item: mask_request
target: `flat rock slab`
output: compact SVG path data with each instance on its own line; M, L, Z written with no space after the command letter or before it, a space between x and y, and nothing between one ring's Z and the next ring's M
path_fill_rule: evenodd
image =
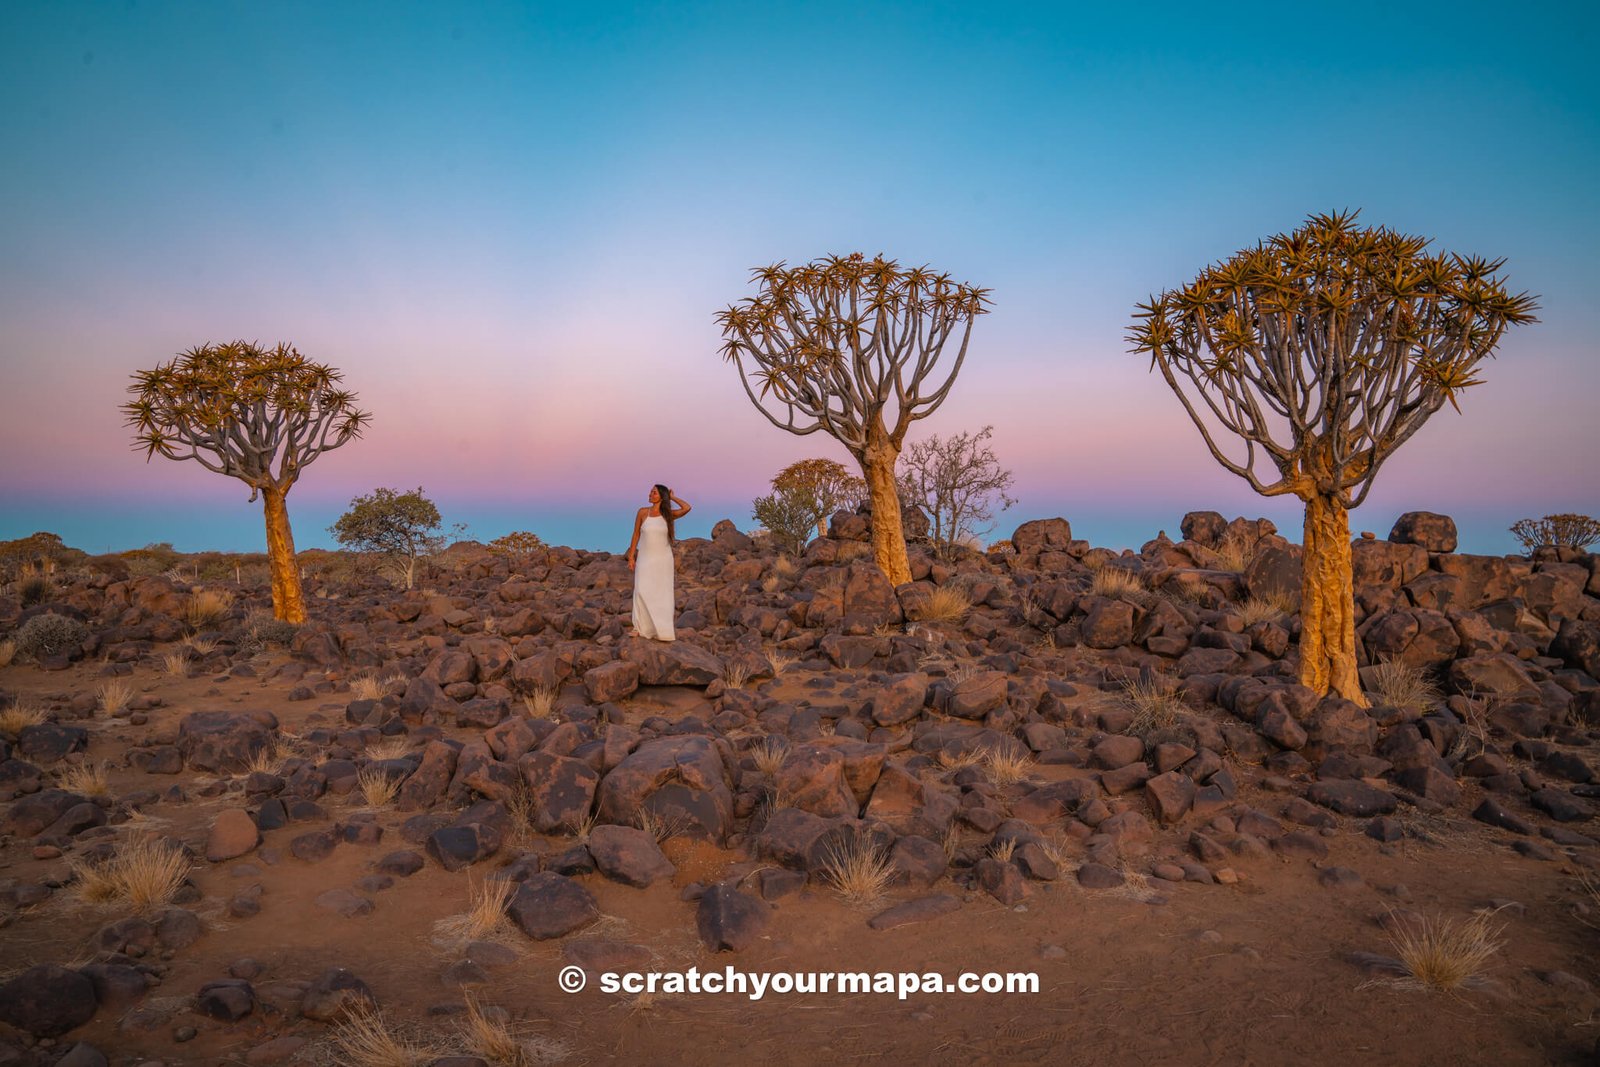
M959 910L961 901L949 894L937 894L901 903L889 908L868 920L868 927L881 931L928 921Z
M1393 794L1360 781L1352 779L1335 779L1316 782L1312 784L1307 793L1307 800L1343 815L1358 817L1367 817L1392 813L1396 809L1397 799Z

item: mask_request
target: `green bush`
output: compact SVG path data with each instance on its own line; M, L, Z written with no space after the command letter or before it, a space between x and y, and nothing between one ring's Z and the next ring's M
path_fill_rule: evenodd
M20 627L13 637L18 653L36 659L75 651L89 638L90 632L84 624L72 618L47 612L33 617Z

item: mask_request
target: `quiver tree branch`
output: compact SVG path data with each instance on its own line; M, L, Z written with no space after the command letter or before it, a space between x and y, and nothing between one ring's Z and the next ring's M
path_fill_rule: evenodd
M1509 327L1534 321L1535 297L1510 292L1498 274L1505 261L1427 252L1428 239L1356 226L1354 213L1315 215L1293 233L1276 236L1203 271L1192 283L1139 304L1128 339L1176 393L1214 458L1265 496L1292 493L1308 503L1302 595L1301 682L1364 703L1355 674L1348 568L1348 511L1364 502L1383 463L1447 402L1458 410L1461 393L1481 382L1477 367L1492 355ZM1342 561L1323 558L1343 538Z
M944 401L967 355L973 321L987 310L989 291L952 280L925 267L906 269L880 255L870 260L855 254L829 257L791 268L780 263L751 272L759 293L716 314L724 336L723 356L737 367L748 398L773 425L801 436L823 431L838 440L860 464L872 504L874 548L879 567L896 583L910 580L893 468L911 423L932 413ZM958 339L950 359L941 361L952 341Z

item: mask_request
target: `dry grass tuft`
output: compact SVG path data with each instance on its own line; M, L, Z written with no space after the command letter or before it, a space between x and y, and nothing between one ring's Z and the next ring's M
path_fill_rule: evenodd
M385 692L385 684L377 678L369 675L365 675L352 679L349 685L349 691L353 700L375 701L381 699Z
M1286 594L1277 591L1259 596L1252 597L1239 604L1235 610L1246 627L1260 622L1273 622L1293 614L1298 609L1294 598Z
M1424 714L1438 707L1441 702L1441 695L1437 686L1428 678L1423 669L1393 660L1384 660L1369 668L1370 686L1369 695L1375 703Z
M234 597L232 593L226 590L196 589L191 592L186 610L186 618L192 630L197 631L215 628L230 615L233 607Z
M270 742L259 750L255 751L245 765L243 774L261 773L275 775L281 771L284 758L276 743Z
M550 718L554 710L554 703L558 692L555 688L539 687L531 694L524 696L523 701L528 715L533 718L542 719Z
M864 837L856 837L847 845L839 845L829 850L822 863L820 872L846 902L861 907L870 907L880 902L894 879L896 873L883 846L874 840Z
M15 641L9 639L4 641L0 641L0 670L10 665L15 658L17 650L17 646Z
M970 595L962 589L946 585L935 588L922 609L920 621L932 623L954 623L962 621L972 609L972 601Z
M461 1026L461 1039L470 1053L498 1067L533 1067L561 1062L569 1056L566 1046L553 1040L516 1034L502 1017L503 1009L485 1010L472 994L465 997L466 1014Z
M192 634L183 639L183 644L191 650L196 658L203 658L216 649L218 641L214 638Z
M1062 871L1070 869L1069 859L1073 853L1071 840L1061 830L1055 830L1041 841L1041 846L1047 858Z
M749 666L743 663L730 661L724 664L722 676L722 680L726 689L740 689L748 682L752 672Z
M1249 546L1243 537L1230 533L1223 537L1216 551L1218 559L1218 569L1235 573L1243 573L1249 565L1251 555Z
M991 844L988 849L989 855L1000 862L1005 863L1010 862L1017 846L1017 838L1008 838L996 844Z
M1439 916L1417 922L1392 924L1390 939L1409 978L1424 987L1445 991L1456 990L1481 976L1492 958L1505 943L1498 939L1505 926L1494 922L1495 911L1481 911L1464 920L1449 920Z
M365 807L377 809L389 807L394 801L400 788L400 780L373 768L363 768L357 774L357 791L361 797Z
M101 862L73 860L70 866L77 878L79 895L91 903L125 903L137 912L144 913L167 906L182 885L191 864L180 849L159 838L143 836L128 839L121 843L111 858Z
M1153 678L1141 679L1124 682L1123 691L1115 698L1120 705L1133 710L1134 715L1129 727L1130 734L1142 737L1154 731L1168 729L1176 725L1180 715L1188 709L1181 698Z
M986 755L985 751L978 749L970 749L959 751L948 749L941 749L936 757L937 763L944 769L948 771L957 771L983 763Z
M652 811L641 809L636 816L636 824L638 828L650 834L659 845L684 830L684 819L678 815L664 816Z
M376 1009L352 1013L331 1032L330 1039L337 1063L344 1067L425 1067L445 1052L442 1048L434 1044L402 1034L390 1028Z
M1111 598L1142 596L1148 592L1144 578L1139 574L1121 567L1103 566L1093 573L1089 590L1092 595Z
M515 882L504 879L485 879L469 883L468 909L464 914L452 915L434 923L435 943L463 945L473 941L485 940L506 930L508 925L506 908L519 887Z
M24 728L46 722L46 716L43 709L27 698L18 697L14 703L0 710L0 733L14 740Z
M765 740L749 749L757 771L769 777L774 776L782 766L788 754L788 745L778 736L768 736Z
M126 709L133 696L133 687L128 683L119 679L106 682L100 686L97 692L97 705L101 713L108 716L114 716Z
M793 663L797 662L797 657L783 651L775 649L767 649L765 654L774 677L780 677Z
M371 760L385 760L401 758L411 751L412 745L411 739L403 735L398 735L383 738L366 746L364 753Z
M1027 778L1035 762L1031 753L1016 747L999 748L995 747L986 751L981 758L985 774L994 785L1003 787L1015 784Z
M111 792L105 769L100 765L85 762L65 769L59 775L58 784L61 789L86 797L109 797Z
M165 672L170 676L176 678L186 678L189 671L189 659L187 653L180 651L176 651L165 654L162 661Z

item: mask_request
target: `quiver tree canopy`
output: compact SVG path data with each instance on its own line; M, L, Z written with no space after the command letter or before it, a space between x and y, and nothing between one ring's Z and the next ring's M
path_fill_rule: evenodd
M781 263L752 271L759 292L717 314L724 335L723 356L737 366L748 398L773 425L800 436L824 431L846 447L862 467L872 506L875 557L893 582L910 580L893 468L911 422L931 414L945 399L966 357L974 318L986 312L987 291L923 267L905 269L881 255L868 259L859 254L823 258L794 268Z
M196 347L151 370L136 372L130 391L135 398L121 407L135 433L135 448L176 460L194 460L213 472L236 478L251 487L250 499L263 498L275 615L286 622L304 622L305 610L284 498L305 468L319 456L358 438L371 416L355 407L355 395L339 386L343 376L331 367L310 361L288 344L265 349L255 343L235 341Z
M1293 233L1275 236L1203 271L1193 282L1140 304L1129 337L1134 351L1147 354L1182 403L1216 461L1266 495L1294 494L1306 502L1300 644L1302 684L1365 704L1356 669L1348 510L1363 503L1383 462L1447 402L1459 411L1459 394L1481 382L1476 368L1491 355L1510 326L1534 321L1535 298L1510 292L1499 273L1504 261L1428 251L1429 240L1380 228L1357 228L1354 213L1315 215Z

